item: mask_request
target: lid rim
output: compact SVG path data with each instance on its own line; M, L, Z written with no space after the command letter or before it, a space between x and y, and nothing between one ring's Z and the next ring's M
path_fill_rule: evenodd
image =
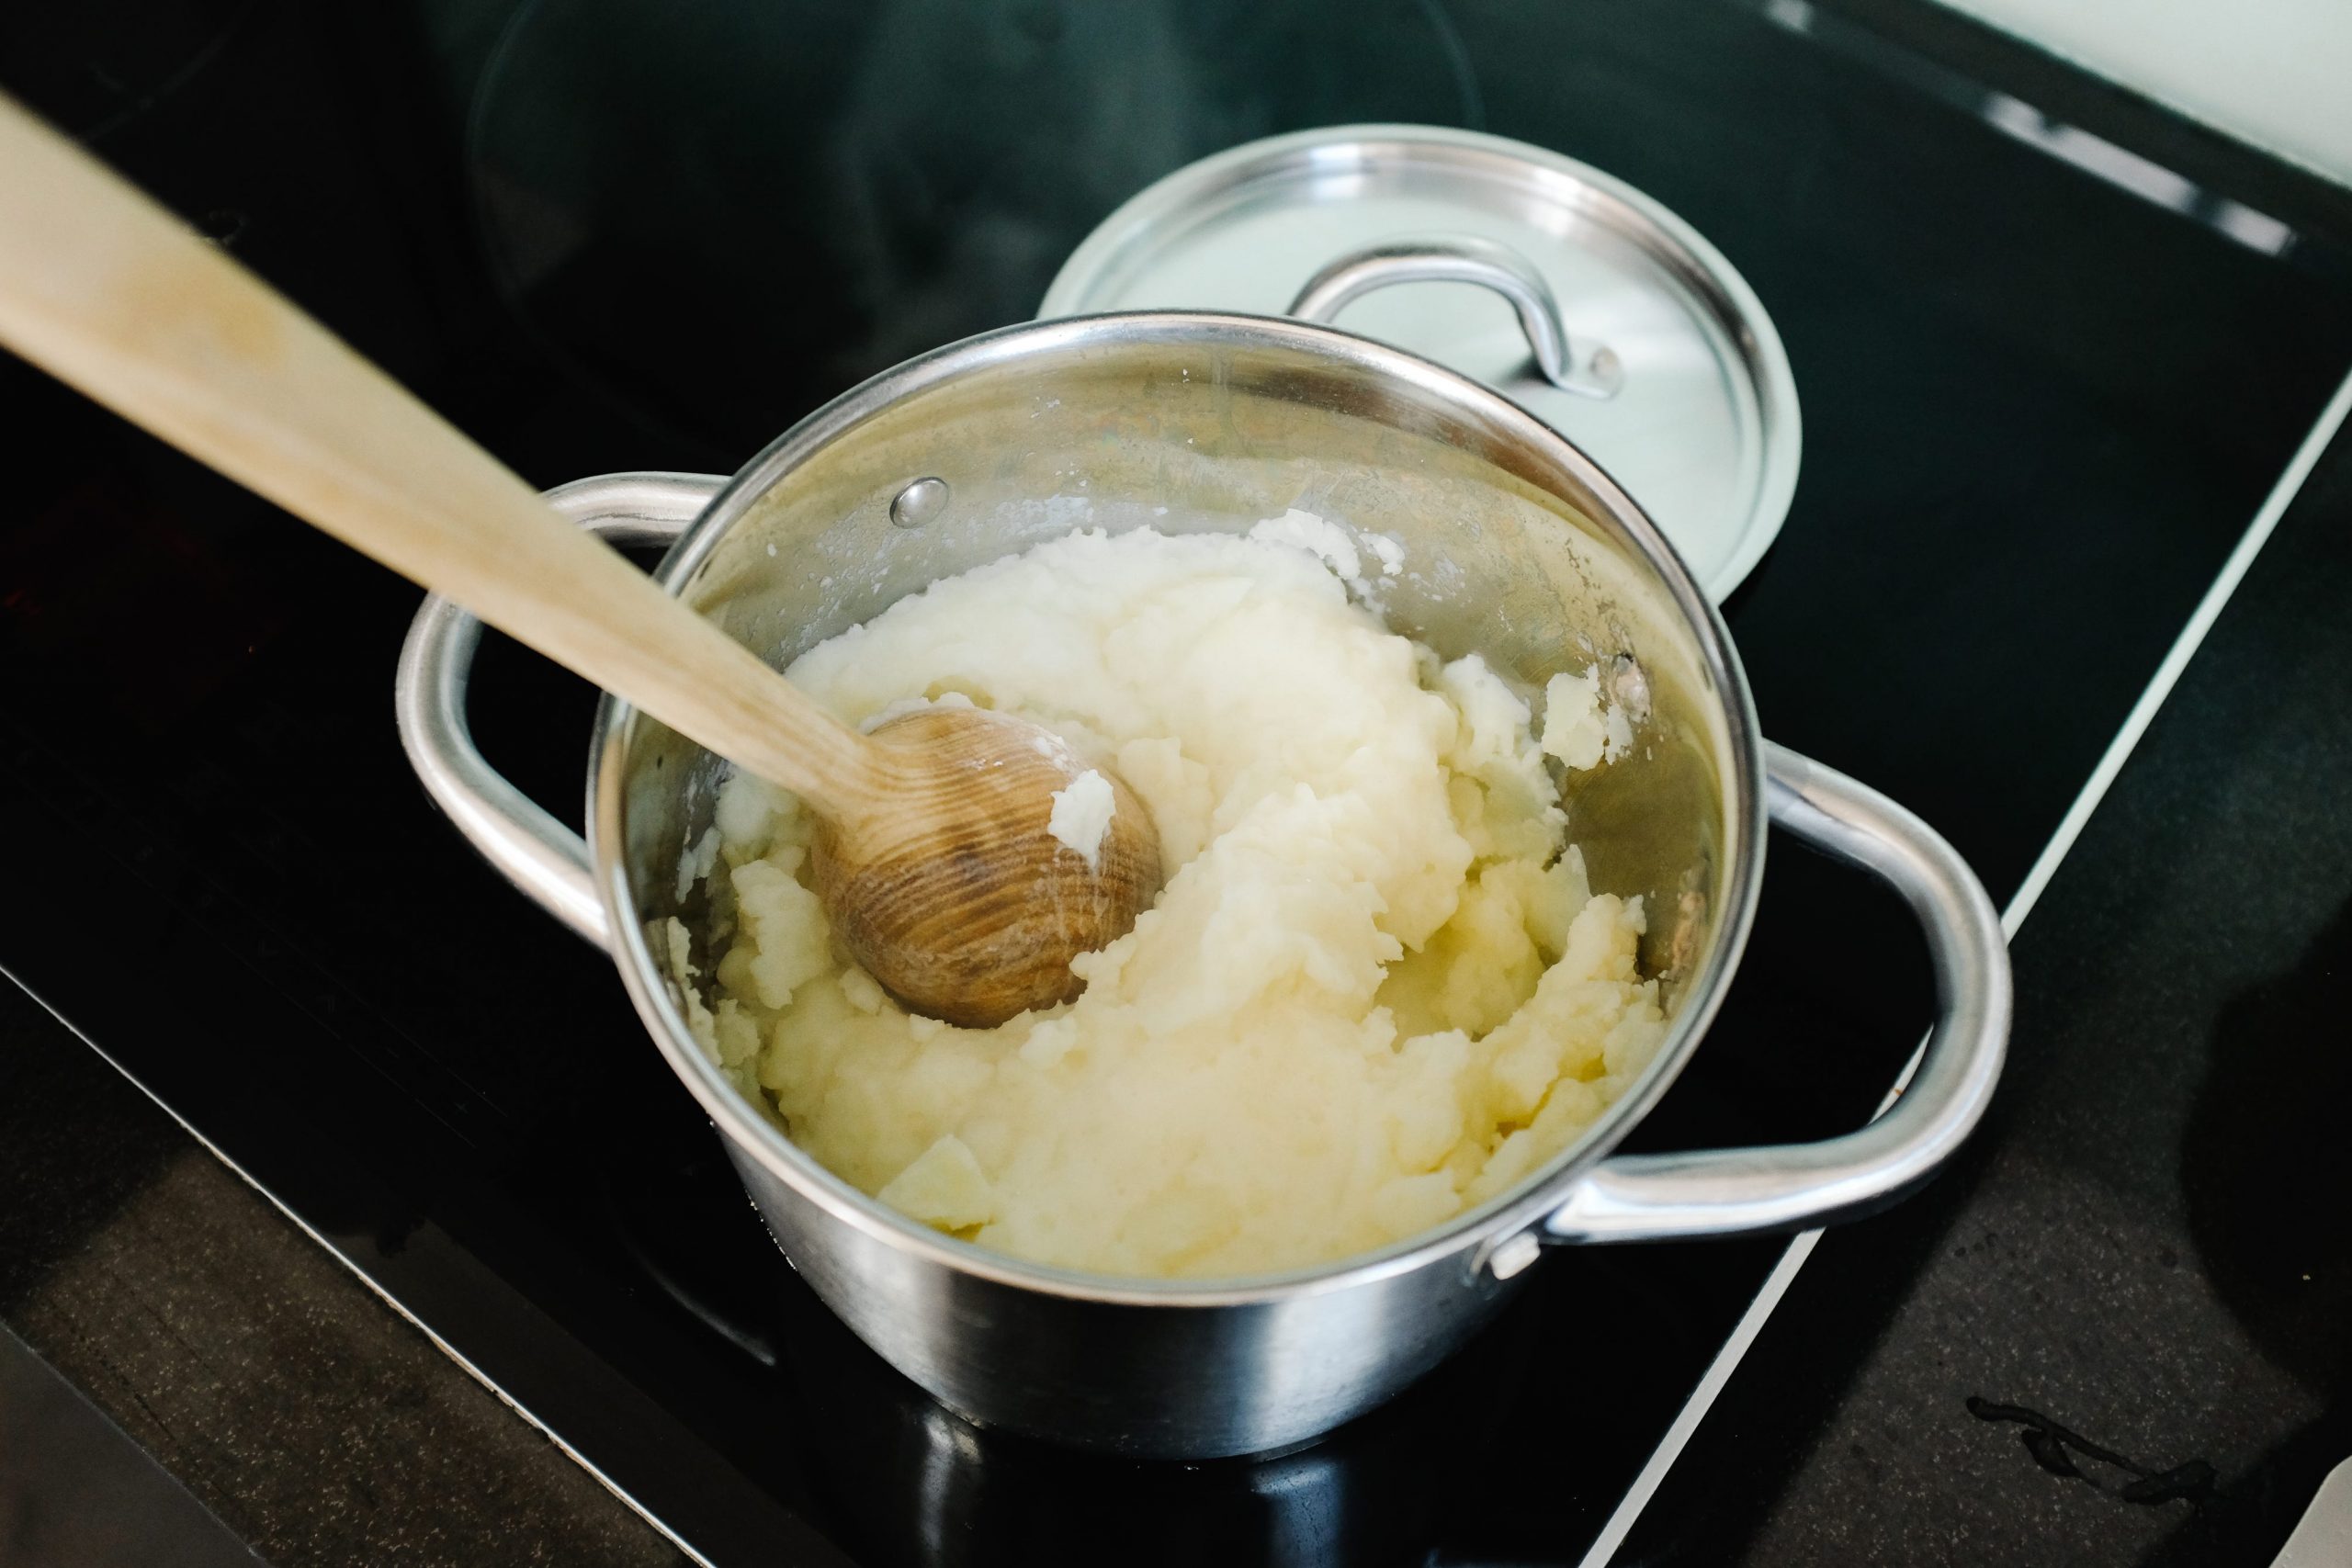
M1709 351L1747 387L1754 409L1755 477L1734 505L1742 514L1723 533L1727 544L1694 570L1709 598L1719 603L1752 571L1777 536L1793 500L1802 451L1802 416L1785 346L1758 295L1723 254L1679 215L1623 180L1564 154L1526 142L1450 127L1371 121L1288 132L1231 147L1171 171L1119 204L1072 252L1047 288L1037 319L1156 306L1200 305L1200 300L1125 300L1115 288L1173 234L1193 233L1203 212L1227 206L1250 186L1297 178L1304 169L1334 175L1435 165L1538 193L1546 203L1630 243L1666 273L1679 298L1722 336L1729 353Z

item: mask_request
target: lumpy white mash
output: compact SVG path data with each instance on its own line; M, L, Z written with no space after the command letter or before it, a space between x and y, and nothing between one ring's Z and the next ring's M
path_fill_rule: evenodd
M1589 671L1553 681L1540 733L1528 704L1475 656L1448 663L1382 626L1334 574L1357 572L1294 513L1249 536L1076 534L940 583L801 657L789 677L854 724L910 701L971 702L1025 714L1123 776L1153 816L1170 879L1129 935L1077 963L1088 987L1075 1003L970 1032L905 1012L837 949L808 879L811 823L794 799L747 775L727 782L711 833L685 857L681 886L708 885L713 975L695 971L691 933L673 920L668 942L695 1032L735 1082L823 1165L918 1220L1011 1255L1131 1276L1233 1276L1331 1260L1414 1235L1511 1186L1573 1140L1649 1059L1665 1029L1656 985L1636 973L1640 903L1591 894L1545 765L1602 767L1634 739ZM1089 791L1070 806L1066 843L1101 837Z

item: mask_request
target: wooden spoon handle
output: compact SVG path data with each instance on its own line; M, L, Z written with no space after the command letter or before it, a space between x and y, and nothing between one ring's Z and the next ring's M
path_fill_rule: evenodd
M885 788L876 750L718 629L657 588L616 551L561 518L522 480L383 373L219 250L6 98L0 96L0 342L87 395L391 569L466 605L487 622L837 818L865 809Z

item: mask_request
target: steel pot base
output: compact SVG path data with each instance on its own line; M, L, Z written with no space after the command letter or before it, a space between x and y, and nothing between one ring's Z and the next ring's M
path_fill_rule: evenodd
M1597 890L1644 896L1654 914L1642 959L1668 998L1671 1028L1651 1066L1573 1146L1513 1191L1407 1243L1332 1265L1250 1280L1157 1282L1033 1265L933 1233L841 1182L743 1100L689 1036L657 929L679 910L676 864L711 818L717 761L608 695L594 733L585 843L488 770L464 729L463 686L478 629L460 610L428 600L402 656L397 702L404 744L433 796L501 871L614 957L655 1043L711 1118L775 1240L819 1294L884 1357L951 1407L982 1423L1140 1456L1207 1458L1290 1448L1373 1407L1425 1372L1494 1314L1544 1243L1653 1239L1798 1227L1881 1204L1926 1179L1977 1122L1999 1071L2010 1008L2007 954L1990 900L1950 846L1883 796L1759 740L1745 682L1720 620L1633 501L1564 439L1505 400L1428 362L1325 328L1273 320L1173 312L1044 322L987 334L908 363L814 413L726 483L687 476L612 476L552 491L557 506L611 535L675 538L658 580L777 666L938 579L1085 525L1239 529L1295 504L1402 541L1410 567L1382 608L1391 626L1452 657L1475 649L1529 686L1600 659L1638 672L1648 710L1638 757L1600 771L1566 803ZM1928 931L1940 1012L1906 1090L1868 1128L1815 1145L1623 1157L1611 1152L1697 1047L1736 965L1753 912L1768 810L1775 823L1895 886ZM892 503L930 479L915 526Z

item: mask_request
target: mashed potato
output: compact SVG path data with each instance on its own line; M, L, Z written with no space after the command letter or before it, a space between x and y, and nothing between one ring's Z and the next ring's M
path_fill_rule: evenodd
M1089 985L1077 1002L976 1032L907 1014L837 950L808 879L811 822L791 797L745 775L726 783L714 828L681 867L682 886L707 886L711 923L701 944L676 920L667 934L695 1032L741 1089L831 1170L917 1219L1001 1251L1052 1264L1131 1276L1230 1276L1327 1261L1413 1235L1509 1188L1568 1144L1648 1061L1665 1030L1657 987L1635 971L1640 903L1590 894L1545 765L1603 766L1634 739L1589 672L1553 681L1539 740L1530 706L1475 655L1445 665L1350 599L1355 570L1294 513L1245 536L1076 534L938 584L800 658L790 677L846 720L861 723L913 700L979 703L1036 718L1125 778L1154 817L1170 880L1130 935L1077 963Z

